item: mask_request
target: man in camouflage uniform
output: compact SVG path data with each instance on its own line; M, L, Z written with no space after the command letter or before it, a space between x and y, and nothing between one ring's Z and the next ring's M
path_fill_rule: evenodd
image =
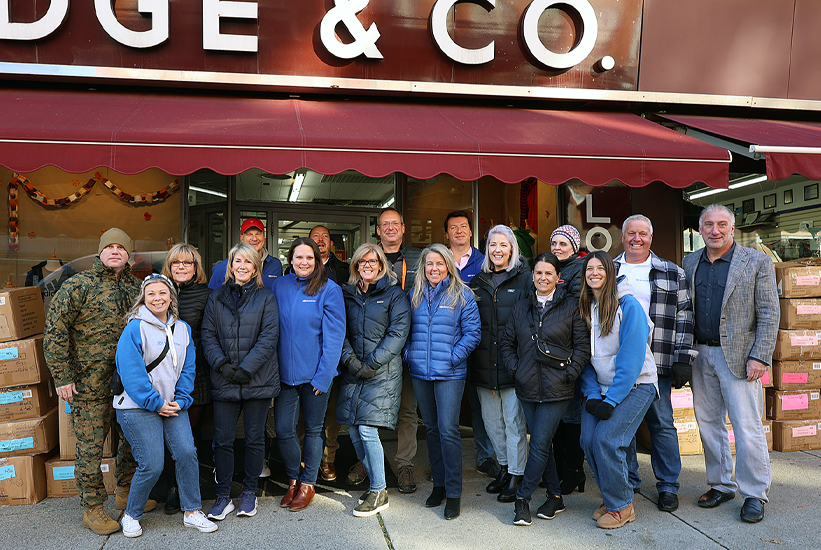
M82 503L85 509L83 526L98 534L107 535L120 530L120 525L108 515L103 506L108 497L100 469L104 443L114 417L110 383L115 367L115 353L119 337L125 325L124 318L140 291L140 282L131 272L128 263L132 242L126 233L113 227L100 237L99 256L94 259L93 267L72 277L63 284L51 302L46 321L44 340L45 356L60 397L70 404L73 424L77 439L76 449L75 476ZM118 481L115 509L125 509L130 483L136 467L129 445L118 426L119 438L116 475ZM145 511L155 508L157 503L149 499Z

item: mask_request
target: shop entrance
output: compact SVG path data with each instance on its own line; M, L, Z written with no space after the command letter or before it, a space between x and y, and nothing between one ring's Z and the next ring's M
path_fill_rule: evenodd
M379 209L365 209L293 205L279 205L261 209L259 204L239 206L239 216L237 225L241 225L244 220L254 217L260 219L268 229L266 246L270 254L277 256L287 271L287 254L293 240L300 237L308 237L311 229L318 225L324 225L328 230L334 245L334 252L340 260L348 262L357 247L363 243L375 241L376 219Z

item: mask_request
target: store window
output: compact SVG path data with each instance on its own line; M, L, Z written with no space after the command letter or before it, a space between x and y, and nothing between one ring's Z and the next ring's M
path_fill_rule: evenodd
M768 181L763 174L731 174L730 189L722 190L693 189L686 194L687 200L697 207L684 233L684 253L696 251L705 245L698 231L697 215L704 206L716 203L725 205L735 213L735 240L745 246L756 248L769 255L777 262L821 256L821 198L819 194L820 183L797 175L780 181Z
M378 208L394 203L396 176L392 174L379 178L372 178L351 170L339 174L325 175L306 169L302 169L285 174L270 174L258 169L250 169L236 176L236 192L238 201L295 203L310 203L316 205L370 207Z
M66 275L89 268L97 252L100 235L110 227L118 227L127 232L133 241L132 268L141 273L150 272L155 264L163 262L167 247L181 240L181 180L154 168L135 175L120 174L102 167L82 174L68 173L50 165L33 172L16 175L10 170L0 167L0 180L8 184L9 220L5 227L6 238L0 254L0 277L3 285L22 286L42 283L51 275L50 281L58 281ZM47 300L56 288L53 284L44 294Z

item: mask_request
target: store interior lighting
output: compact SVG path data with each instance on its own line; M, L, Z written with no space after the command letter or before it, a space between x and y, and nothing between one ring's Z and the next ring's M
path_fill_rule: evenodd
M746 176L731 181L729 185L728 189L710 189L696 192L692 194L688 195L689 200L692 200L724 192L730 189L736 189L757 183L759 183L767 180L767 175L755 175L753 176Z
M299 194L305 178L305 173L297 173L295 176L291 192L289 198L289 202L297 202Z
M227 198L227 194L224 193L195 186L188 186L189 190L206 194L217 196L223 198Z
M383 209L389 207L394 204L395 200L395 197L391 197L391 198L379 207Z

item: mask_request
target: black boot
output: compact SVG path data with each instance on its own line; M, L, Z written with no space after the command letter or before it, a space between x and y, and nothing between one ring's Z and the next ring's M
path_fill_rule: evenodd
M510 475L510 479L507 487L496 497L499 502L515 502L516 498L516 494L523 480L523 475Z
M563 479L565 467L565 457L566 453L565 444L565 440L567 435L566 424L561 420L558 425L552 441L552 446L556 469L560 481Z
M508 474L508 469L507 465L500 466L500 471L495 480L487 485L486 490L488 493L495 494L499 493L509 484L510 478L510 474Z
M165 514L170 515L177 514L180 510L180 501L178 491L176 487L170 487L165 501L164 510Z
M449 520L456 519L460 514L460 498L447 498L444 513L444 519Z
M583 467L584 461L584 454L579 444L581 429L581 424L566 424L566 430L565 447L566 451L565 458L565 468L560 487L562 496L570 494L577 489L580 493L584 492L584 486L586 479Z

